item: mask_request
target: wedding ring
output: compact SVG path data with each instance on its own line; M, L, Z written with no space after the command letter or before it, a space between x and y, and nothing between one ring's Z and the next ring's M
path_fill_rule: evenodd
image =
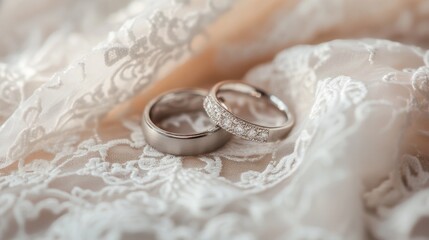
M160 127L160 122L169 117L179 114L201 111L204 115L203 104L204 99L208 92L201 89L182 89L165 93L150 102L145 108L143 115L143 133L147 143L160 152L176 155L197 155L207 153L215 150L221 147L231 138L231 134L227 132L218 126L213 124L209 121L212 125L209 129L205 129L199 132L185 133L177 133L164 129Z
M229 132L244 139L259 142L273 142L285 138L292 128L294 123L294 119L286 104L276 96L267 93L261 89L243 82L237 81L224 81L217 84L210 90L208 95L204 101L204 108L209 117L213 120L214 123ZM265 126L250 122L239 117L226 107L223 99L218 94L223 91L226 91L245 94L258 100L260 100L264 98L278 110L284 116L285 120L280 126Z

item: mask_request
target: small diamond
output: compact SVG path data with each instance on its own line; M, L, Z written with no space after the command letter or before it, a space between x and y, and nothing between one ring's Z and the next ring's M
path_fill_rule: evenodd
M231 127L232 122L231 121L229 118L226 118L222 121L224 121L224 126L228 128Z
M269 135L268 131L261 131L259 135L261 140L263 141L267 141Z
M242 126L241 125L237 125L235 131L238 133L236 134L242 135L244 132L244 130Z
M209 116L212 120L217 121L218 118L217 115L212 112L209 114Z
M251 128L250 129L248 132L248 137L253 139L257 135L257 131L255 129Z
M237 119L233 119L233 121L232 119L233 125L240 125L240 123Z
M222 115L218 112L217 111L214 115L214 118L219 121L220 120L222 119Z

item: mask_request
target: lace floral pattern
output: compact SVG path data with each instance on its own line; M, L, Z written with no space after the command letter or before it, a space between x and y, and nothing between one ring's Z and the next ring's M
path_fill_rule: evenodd
M311 239L409 239L429 236L425 226L429 217L427 199L429 182L427 145L429 137L429 51L392 41L371 39L330 41L314 45L301 45L278 51L273 60L248 70L244 80L266 89L288 102L296 116L296 125L286 140L268 144L254 143L234 138L224 147L213 153L194 157L181 157L163 154L146 144L142 131L140 114L129 114L109 122L103 121L113 108L126 102L198 53L193 48L194 40L206 34L210 25L240 4L232 1L130 1L119 4L114 1L64 1L61 5L44 0L37 15L71 12L57 17L70 24L68 29L61 29L54 23L41 18L22 20L22 28L30 31L30 21L35 21L42 27L36 31L41 39L13 43L7 39L20 39L20 33L3 26L8 37L0 41L0 166L0 233L1 239ZM319 2L307 0L288 10L294 13L285 21L288 26L300 19L303 10L321 6ZM242 48L229 45L226 49L237 56L228 60L232 65L240 61ZM202 120L181 116L179 120L198 128L205 124ZM17 8L22 2L7 0L0 3L0 10ZM264 43L253 37L247 47ZM345 1L346 11L352 11L353 1ZM261 51L276 49L279 45L260 47ZM311 36L317 32L310 26L305 37ZM406 5L399 0L385 6ZM331 19L329 26L335 26L338 17ZM0 18L13 20L12 16L0 14ZM103 22L94 20L90 15L97 15ZM86 9L77 20L75 13ZM257 108L248 110L254 114L260 114ZM269 35L275 37L280 33L273 30ZM29 51L31 44L37 45L36 50ZM48 33L51 27L60 30ZM403 34L403 27L396 31Z

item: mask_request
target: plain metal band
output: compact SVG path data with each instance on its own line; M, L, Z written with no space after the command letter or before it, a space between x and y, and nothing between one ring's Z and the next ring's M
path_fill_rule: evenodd
M232 135L221 128L217 126L210 130L193 134L180 134L164 130L159 127L152 121L151 114L152 108L164 97L179 94L188 93L191 95L197 95L203 98L207 95L207 91L200 89L182 89L169 92L162 95L151 101L145 108L143 116L143 132L147 143L159 151L165 153L175 155L197 155L211 152L223 146L230 139Z
M215 85L210 91L204 102L204 107L208 115L215 123L229 132L237 136L248 140L260 142L273 142L285 138L292 128L294 124L294 118L292 114L285 103L277 97L267 93L262 89L240 81L224 81ZM235 91L259 98L267 98L271 104L273 104L279 111L283 113L286 119L285 123L279 126L263 126L245 120L235 115L225 107L225 104L218 98L217 94L223 90Z

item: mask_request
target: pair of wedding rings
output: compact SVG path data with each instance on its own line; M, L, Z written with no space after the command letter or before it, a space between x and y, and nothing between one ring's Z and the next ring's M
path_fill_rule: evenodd
M201 89L182 89L168 92L151 101L146 107L143 114L143 132L147 143L159 151L174 155L197 155L207 153L215 150L223 146L233 135L247 140L259 142L272 142L284 139L294 125L294 119L286 104L276 96L267 93L261 89L240 81L224 81L217 84L209 91ZM227 92L240 94L244 94L257 100L263 100L272 105L280 112L284 120L279 126L266 126L250 122L232 112L221 95L222 92ZM213 127L200 132L190 133L180 133L174 132L161 128L158 123L167 117L176 114L198 111L204 110L213 123Z

